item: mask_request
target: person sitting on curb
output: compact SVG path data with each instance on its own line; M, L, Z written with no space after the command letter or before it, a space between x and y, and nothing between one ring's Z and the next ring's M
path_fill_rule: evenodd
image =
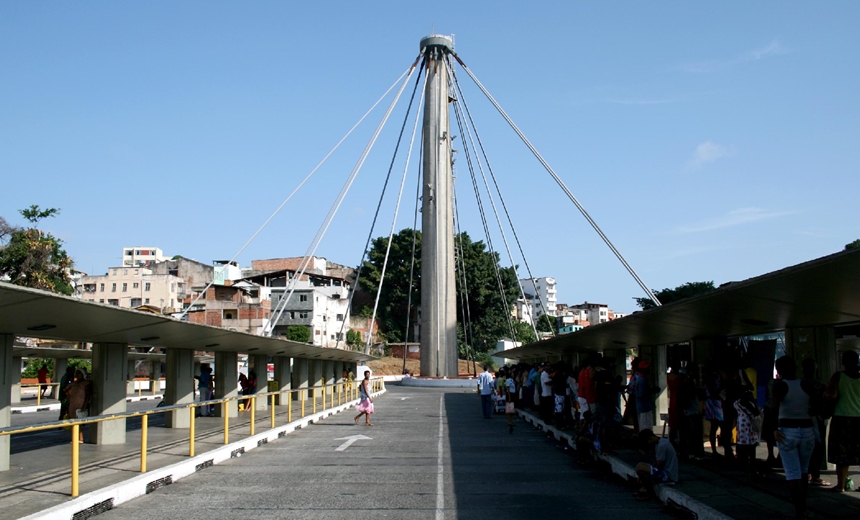
M654 484L666 484L673 485L679 481L679 464L676 452L668 438L657 437L652 430L646 430L639 431L639 440L642 451L649 455L654 454L656 460L653 464L641 463L636 466L637 475L640 488L633 496L639 500L646 500L653 492Z

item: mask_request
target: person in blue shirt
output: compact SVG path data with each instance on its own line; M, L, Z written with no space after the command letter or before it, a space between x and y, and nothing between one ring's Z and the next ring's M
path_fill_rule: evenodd
M492 419L492 396L494 389L493 377L489 370L489 365L483 365L484 372L479 375L477 383L479 392L480 391L483 416L486 419Z
M648 376L650 373L650 366L648 362L644 360L640 362L638 371L634 377L634 389L636 401L636 406L638 414L639 428L640 431L649 430L653 430L653 419L654 403L653 394L648 381Z

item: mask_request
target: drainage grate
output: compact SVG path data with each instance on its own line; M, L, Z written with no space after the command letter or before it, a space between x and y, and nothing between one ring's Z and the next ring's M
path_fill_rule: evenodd
M264 438L257 441L257 447L259 447L268 443L268 439L266 438Z
M86 520L114 508L114 499L110 498L78 512L72 516L72 520Z
M213 466L214 462L214 459L209 459L200 464L195 465L195 472L198 472L209 467Z
M231 458L235 458L240 456L245 453L245 451L244 447L241 447L231 452Z
M278 433L278 438L282 438L286 436L287 435L287 431L282 431Z
M164 487L173 483L172 475L171 475L149 482L146 486L146 494L149 494L158 489Z

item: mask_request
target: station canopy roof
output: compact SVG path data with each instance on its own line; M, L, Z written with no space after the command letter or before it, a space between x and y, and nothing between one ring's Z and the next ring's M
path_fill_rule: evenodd
M13 347L13 357L31 358L62 359L91 359L92 355L92 350L76 348L36 347L16 346ZM148 361L163 362L166 357L166 354L137 352L130 350L128 354L128 360L133 361Z
M211 326L190 323L149 313L81 300L44 291L0 282L0 333L13 334L17 336L79 342L128 344L126 345L186 349L211 352L229 352L351 362L365 362L376 358L354 351L319 347L304 343L254 335Z
M591 351L598 351L686 342L692 339L754 335L783 330L789 328L855 324L860 323L860 249L844 251L739 282L726 283L713 291L656 308L633 313L626 317L513 349L496 352L494 356L512 359L534 359Z

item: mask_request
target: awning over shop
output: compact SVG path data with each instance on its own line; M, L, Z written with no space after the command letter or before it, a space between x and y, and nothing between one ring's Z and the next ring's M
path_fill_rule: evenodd
M658 308L637 312L623 318L510 350L498 352L492 355L512 359L531 359L573 354L577 352L611 350L641 346L679 343L701 338L753 335L793 328L851 324L860 322L860 250L848 250L743 281L726 283L710 293L668 304Z
M79 342L123 344L127 345L170 348L212 352L228 352L350 362L365 362L376 358L354 351L319 347L307 344L238 332L216 327L190 323L148 313L80 300L43 291L0 282L0 332L18 336Z

